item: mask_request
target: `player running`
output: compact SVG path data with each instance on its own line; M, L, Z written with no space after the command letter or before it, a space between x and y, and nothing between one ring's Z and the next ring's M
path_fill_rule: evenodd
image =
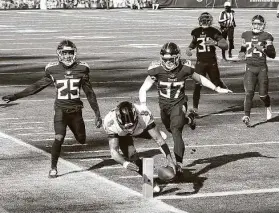
M213 83L203 76L197 73L189 60L181 59L181 52L179 46L172 42L170 42L163 45L160 52L160 56L161 60L159 61L152 62L148 69L148 75L145 80L139 91L139 97L141 105L146 106L146 98L147 92L156 81L158 91L160 112L162 121L168 131L172 134L174 142L174 152L177 164L181 167L185 148L184 142L182 137L182 133L184 125L187 124L193 129L195 128L195 122L193 113L186 114L187 110L187 96L185 93L185 89L186 79L191 78L198 82L198 83L211 89L219 93L231 93L232 91L214 85Z
M54 105L55 114L54 117L54 123L55 137L51 152L51 168L49 172L49 177L54 178L58 176L57 165L61 150L61 147L64 141L67 126L71 129L77 141L83 145L86 141L86 134L84 121L82 115L83 104L80 98L80 88L82 88L86 95L91 107L95 111L96 121L95 123L97 128L101 128L102 121L96 97L91 85L89 75L89 67L86 63L76 60L77 49L74 43L69 40L62 40L57 48L58 62L50 63L45 67L45 75L39 80L20 92L2 97L2 99L8 103L15 100L35 94L39 92L48 86L54 83L56 90L56 97Z
M247 127L251 127L250 119L250 115L252 106L252 102L255 92L256 85L258 85L260 98L263 102L266 108L266 118L267 120L271 119L272 115L270 97L268 94L269 81L268 76L268 69L266 59L266 57L275 58L276 56L276 52L273 43L273 36L269 33L264 31L266 23L264 17L260 15L255 15L252 19L252 30L243 32L241 37L242 39L242 43L241 48L239 54L239 58L246 61L244 80L245 97L244 102L244 111L245 115L243 116L242 120Z

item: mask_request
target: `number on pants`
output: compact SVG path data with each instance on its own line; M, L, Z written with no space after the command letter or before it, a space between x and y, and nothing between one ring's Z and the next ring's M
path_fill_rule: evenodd
M211 38L207 37L204 37L206 38L197 38L197 41L201 43L199 43L199 48L197 48L197 51L200 52L209 52L210 51L210 47L205 45L205 41L209 40Z
M58 94L57 98L60 99L68 100L69 99L74 99L79 98L80 92L80 90L78 86L76 86L80 81L80 79L65 79L61 80L57 80L56 83L57 84L62 84L62 86L61 87L57 89L57 94ZM65 90L69 91L64 95L63 96L63 91L65 91ZM75 91L76 95L73 94L71 93Z
M182 82L161 82L160 80L160 86L163 86L165 89L166 93L163 93L161 89L160 91L160 95L166 98L171 98L171 89L176 89L176 92L174 97L175 99L178 98L182 89L183 87L184 89L184 84L183 80Z

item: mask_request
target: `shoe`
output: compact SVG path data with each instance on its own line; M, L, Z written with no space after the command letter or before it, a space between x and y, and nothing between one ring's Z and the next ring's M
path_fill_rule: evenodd
M177 163L176 168L176 176L179 177L183 176L183 172L182 168L181 163Z
M190 112L188 115L189 123L188 122L189 127L193 130L196 128L195 115L195 113L194 112Z
M197 118L199 117L198 110L197 108L194 108L189 110L189 114L191 114L192 113L196 119Z
M154 181L153 186L153 193L159 193L161 190L160 186L158 185L159 184Z
M243 116L242 120L247 127L251 127L250 120L249 116Z
M272 118L272 112L271 107L266 107L266 119L268 120Z
M52 168L49 172L49 173L48 177L51 178L57 178L58 176L57 168Z

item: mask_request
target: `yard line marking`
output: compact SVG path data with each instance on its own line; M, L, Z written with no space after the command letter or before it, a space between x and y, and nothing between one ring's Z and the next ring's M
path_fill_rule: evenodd
M117 183L106 178L105 177L91 171L83 172L94 179L100 180L104 182L105 185L111 185L131 194L143 198L142 194L127 187L123 185ZM21 140L0 132L0 137L8 139L35 152L43 155L49 158L50 158L50 154L25 142ZM171 212L176 213L189 213L185 211L183 211L165 203L158 200L154 200L145 201L148 202L153 202L158 208L163 210L167 209ZM62 158L61 157L60 162L65 165L68 166L74 170L81 170L85 169L81 167Z
M130 176L122 176L118 178L123 179L127 179L136 178L140 178L143 176L139 175L132 175Z
M8 120L18 120L20 118L0 118L0 122L2 119L3 121Z
M99 169L101 170L105 170L118 169L126 169L122 166L117 166L119 165L115 166L106 166Z
M38 129L44 129L44 127L35 127L37 128L31 127L21 127L17 128L10 128L4 129L9 131L20 130L25 130Z
M9 125L16 125L29 124L43 124L46 122L20 122L18 123L9 123ZM1 122L0 124L1 126ZM4 124L3 122L2 124ZM6 126L6 123L5 124Z
M53 132L49 133L51 132L44 132L40 133L20 133L16 135L23 136L36 135L51 135L49 134L54 135L54 133Z
M182 199L190 199L197 198L216 197L221 197L228 196L243 195L256 194L273 193L277 193L279 192L279 188L267 188L265 189L252 189L236 191L229 191L219 192L205 193L201 193L183 196L176 195L162 196L155 197L155 199L162 200Z
M79 160L83 162L88 161L103 161L103 159L99 158L90 158L86 159L81 159Z
M53 138L49 138L45 139L30 139L30 141L38 142L39 141L52 141L55 139ZM64 138L64 140L73 140L73 138ZM48 146L44 146L47 148L51 148L53 146L46 145ZM61 145L64 146L64 144Z

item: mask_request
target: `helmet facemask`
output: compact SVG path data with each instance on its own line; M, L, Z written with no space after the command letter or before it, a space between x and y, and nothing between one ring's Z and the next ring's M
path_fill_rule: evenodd
M138 122L138 114L135 108L131 103L127 102L123 102L119 104L116 110L116 113L117 121L121 128L125 131L132 134Z
M258 33L263 32L265 28L266 24L264 17L260 15L257 15L253 17L252 20L252 31L257 34Z
M213 21L213 17L208 13L202 13L199 18L198 21L199 21L199 25L204 28L210 27L211 26Z
M166 55L161 55L161 63L163 67L164 67L166 71L171 71L178 67L179 66L180 58L180 54L176 55L164 54Z

